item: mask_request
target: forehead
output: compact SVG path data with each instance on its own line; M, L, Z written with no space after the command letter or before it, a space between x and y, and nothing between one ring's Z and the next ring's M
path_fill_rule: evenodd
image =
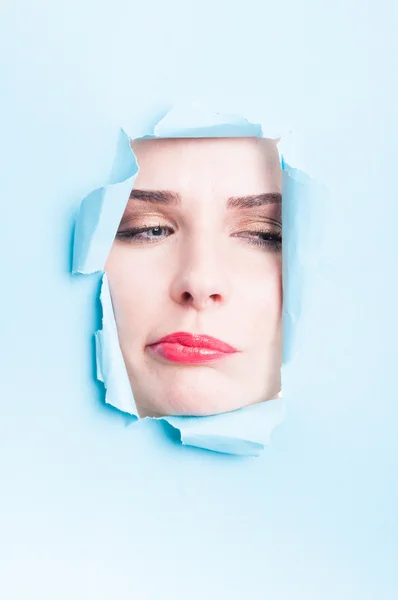
M245 195L281 191L281 172L279 156L275 140L252 138L209 138L193 139L180 139L135 140L131 145L138 161L139 169L135 187L145 189L161 189L174 190L183 192L194 187L196 191L211 189L227 195Z

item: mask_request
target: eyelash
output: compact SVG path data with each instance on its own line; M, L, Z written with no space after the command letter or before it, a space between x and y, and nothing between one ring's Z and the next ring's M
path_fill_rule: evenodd
M280 251L282 247L282 235L279 233L273 233L269 231L246 231L245 234L252 236L258 236L251 239L241 235L241 238L245 239L252 245L274 251Z
M268 231L244 231L245 236L240 236L253 246L265 248L276 251L280 250L282 246L282 238L281 234ZM156 236L152 238L137 238L140 234L149 232L155 230L169 231L171 235L175 231L170 227L158 225L160 226L143 227L139 228L131 228L126 230L118 231L115 238L121 241L133 241L141 244L152 243L165 238L161 236ZM247 235L252 236L257 236L257 238L248 238ZM236 233L234 237L238 237Z
M118 231L115 238L124 241L135 241L139 243L152 243L160 239L164 239L160 236L155 236L152 240L144 239L137 238L138 235L154 230L158 229L173 232L174 230L169 227L159 225L157 226L153 226L137 228L131 228L126 230Z

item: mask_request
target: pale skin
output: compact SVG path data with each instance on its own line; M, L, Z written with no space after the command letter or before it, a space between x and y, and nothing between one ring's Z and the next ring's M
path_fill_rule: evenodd
M137 140L131 143L140 169L105 268L108 277L121 349L140 416L220 414L277 397L281 387L280 373L282 340L281 213L282 176L276 140L249 138ZM168 334L181 331L215 337L237 348L238 352L211 363L190 365L168 362L148 352L148 345Z

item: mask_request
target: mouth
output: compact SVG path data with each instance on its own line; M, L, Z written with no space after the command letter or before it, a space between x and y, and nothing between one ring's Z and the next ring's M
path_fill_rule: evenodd
M225 342L209 336L203 335L192 334L184 332L177 332L166 336L149 345L148 349L156 355L170 362L188 364L201 364L222 359L239 351Z

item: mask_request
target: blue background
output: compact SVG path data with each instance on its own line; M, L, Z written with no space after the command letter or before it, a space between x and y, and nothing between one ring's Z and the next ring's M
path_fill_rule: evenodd
M395 28L397 14L392 2L255 2L151 3L37 0L33 2L3 0L0 29L1 91L1 386L0 596L8 600L37 598L78 599L247 599L396 599L398 595L397 286L397 224L396 161L398 136ZM299 354L283 374L288 414L260 459L240 459L180 446L167 436L160 423L129 424L124 415L104 405L102 387L94 381L93 331L99 327L98 276L70 277L72 223L81 198L105 180L120 126L135 120L145 130L177 99L205 100L224 112L236 112L255 122L269 120L295 132L293 163L329 187L329 196L318 215L323 251L322 266L308 270Z

